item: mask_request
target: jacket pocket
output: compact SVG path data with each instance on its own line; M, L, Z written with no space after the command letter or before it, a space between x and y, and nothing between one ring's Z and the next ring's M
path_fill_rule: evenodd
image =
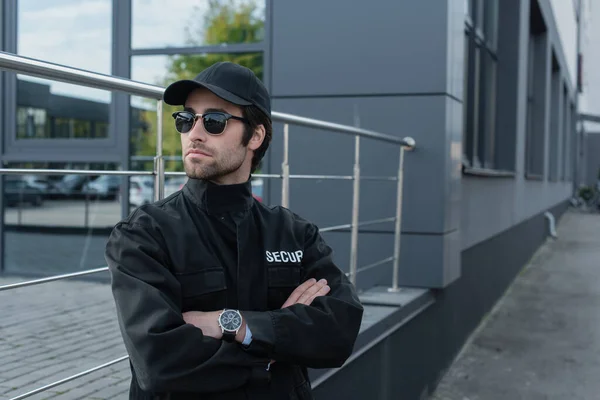
M191 272L176 273L176 277L180 284L182 300L182 312L193 310L196 311L212 311L226 307L227 301L227 288L224 270L219 267L213 267L205 269Z
M271 310L280 308L288 298L296 287L300 286L301 274L301 266L290 265L288 266L271 266L267 267L268 299L268 306Z

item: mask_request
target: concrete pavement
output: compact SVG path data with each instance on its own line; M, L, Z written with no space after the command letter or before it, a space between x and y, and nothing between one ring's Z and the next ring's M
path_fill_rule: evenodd
M476 332L442 380L432 400L509 400L528 399L592 400L600 399L600 215L572 212L565 214L558 227L558 240L551 240L539 250L529 265L517 278L504 297Z

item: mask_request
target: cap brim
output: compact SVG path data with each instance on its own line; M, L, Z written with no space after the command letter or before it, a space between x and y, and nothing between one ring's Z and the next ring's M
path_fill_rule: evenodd
M236 105L251 105L252 103L222 88L212 85L198 82L191 80L181 80L173 83L167 87L163 95L163 99L166 104L173 105L184 105L190 93L194 90L200 88L205 88L221 98Z

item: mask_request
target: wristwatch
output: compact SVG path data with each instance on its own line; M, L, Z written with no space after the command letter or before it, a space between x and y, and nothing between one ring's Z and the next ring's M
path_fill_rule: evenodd
M242 325L242 316L238 310L228 309L224 309L219 315L218 319L218 323L222 331L223 336L223 340L227 342L233 342L235 339L235 337Z

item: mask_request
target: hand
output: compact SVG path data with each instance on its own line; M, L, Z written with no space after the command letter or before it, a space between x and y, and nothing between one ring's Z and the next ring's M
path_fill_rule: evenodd
M194 311L190 311L182 314L185 322L194 326L202 330L203 334L210 337L217 339L222 339L222 331L218 323L218 317L221 311L207 312Z
M315 298L320 296L324 296L330 291L330 287L327 285L327 281L324 278L317 282L313 277L296 288L291 294L281 308L285 308L295 304L301 304L310 305Z
M301 304L310 305L316 297L326 295L330 291L330 287L327 285L327 281L324 278L317 282L316 279L311 278L296 288L291 294L281 308L285 308L295 304ZM271 360L270 365L276 364L276 360Z

